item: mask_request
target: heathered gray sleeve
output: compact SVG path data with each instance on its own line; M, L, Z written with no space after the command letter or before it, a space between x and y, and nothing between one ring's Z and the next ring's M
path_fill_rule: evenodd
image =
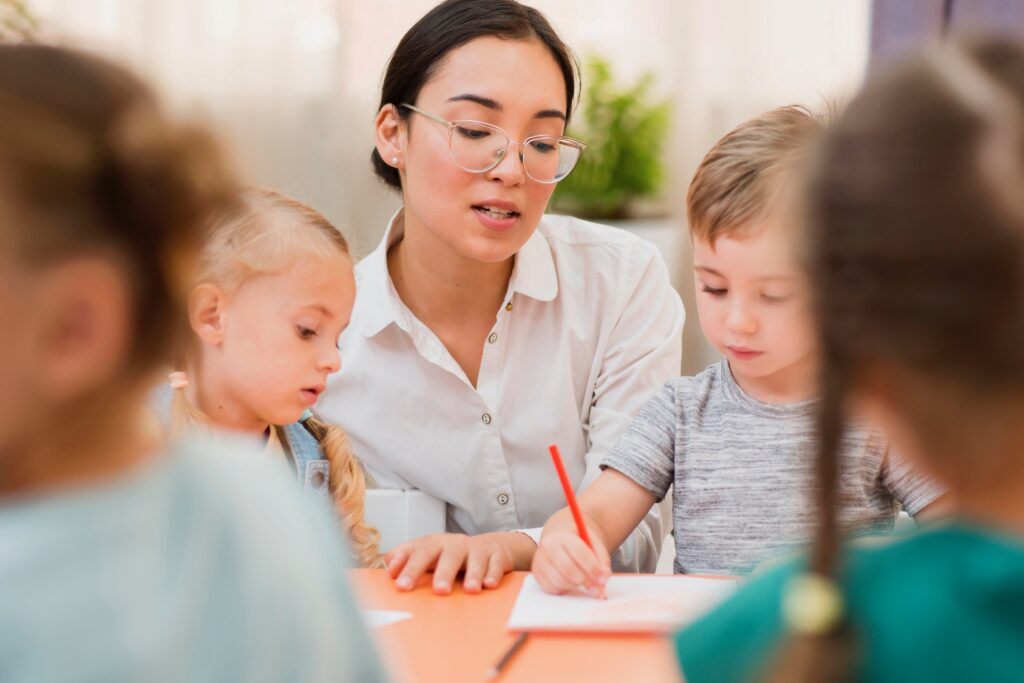
M601 467L615 469L654 494L659 502L663 500L674 479L677 413L674 380L670 380L648 402L629 425L614 447L602 463Z
M925 474L914 468L904 459L890 449L887 454L883 466L882 479L885 486L900 503L905 511L911 516L915 516L924 508L946 492L947 488Z

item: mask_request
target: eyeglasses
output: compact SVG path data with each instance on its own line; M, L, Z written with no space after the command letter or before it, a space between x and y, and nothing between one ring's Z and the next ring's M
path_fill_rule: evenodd
M404 102L400 106L422 115L446 127L449 134L449 149L452 159L458 167L468 172L479 173L487 172L498 166L508 153L509 146L514 143L519 145L519 157L527 176L537 182L551 184L561 181L572 171L586 146L584 142L564 136L542 135L530 136L521 142L513 141L507 133L497 126L474 120L463 120L449 121Z

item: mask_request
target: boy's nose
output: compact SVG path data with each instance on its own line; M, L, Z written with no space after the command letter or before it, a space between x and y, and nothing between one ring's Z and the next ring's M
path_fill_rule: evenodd
M731 332L739 334L751 334L756 331L758 326L756 317L750 314L748 310L742 306L734 306L730 310L727 322L728 327Z

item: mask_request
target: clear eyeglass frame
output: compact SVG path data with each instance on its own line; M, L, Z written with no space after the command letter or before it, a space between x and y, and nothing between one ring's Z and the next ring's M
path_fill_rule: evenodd
M449 153L453 161L460 169L473 173L486 173L498 166L507 156L509 147L513 144L519 145L519 159L527 176L536 182L544 184L555 184L566 178L575 167L580 157L587 146L584 142L567 136L557 136L544 134L527 137L524 141L516 141L505 131L498 126L475 120L458 120L450 121L410 104L402 103L400 106L442 125L447 129ZM494 148L493 159L480 167L473 167L460 160L456 152L455 134L460 129L465 129L467 125L493 132L504 138L506 144ZM527 160L538 157L534 155L527 156L528 150L539 150L536 144L553 143L554 148L558 150L560 160L563 150L570 155L566 158L571 161L565 169L560 162L551 178L539 177L530 171L530 167L536 165Z

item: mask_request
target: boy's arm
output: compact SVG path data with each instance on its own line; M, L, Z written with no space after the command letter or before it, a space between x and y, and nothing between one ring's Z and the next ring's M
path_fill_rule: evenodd
M578 503L591 537L597 536L608 551L613 553L645 517L656 501L654 495L628 477L612 469L606 469L587 490L578 496ZM545 524L541 538L550 533L560 531L578 532L570 511L567 506L555 513Z
M532 567L535 576L542 589L552 593L564 593L583 585L595 595L602 595L604 584L611 572L609 549L613 551L624 541L643 520L655 501L654 495L624 475L613 470L605 470L598 478L579 498L579 507L594 548L588 547L579 535L577 526L569 508L564 508L553 515L545 525Z

